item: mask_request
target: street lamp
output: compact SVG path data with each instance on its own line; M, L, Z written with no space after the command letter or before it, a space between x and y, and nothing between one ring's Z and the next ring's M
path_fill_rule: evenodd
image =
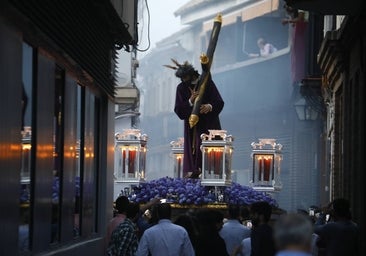
M318 117L318 111L315 110L311 105L307 104L306 100L303 98L301 98L294 104L297 115L300 121L301 120L311 120L313 121L317 119Z

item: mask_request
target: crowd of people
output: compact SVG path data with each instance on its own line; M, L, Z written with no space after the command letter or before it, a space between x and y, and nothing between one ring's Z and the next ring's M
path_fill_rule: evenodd
M164 255L231 256L239 255L244 256L317 256L358 255L359 229L356 223L352 221L349 201L343 198L337 198L324 208L312 209L308 212L284 213L277 218L272 218L273 209L267 202L259 201L247 206L230 205L224 210L209 208L201 208L191 209L185 212L173 215L171 204L163 203L157 198L143 205L131 202L124 196L119 196L116 201L116 214L107 227L106 238L106 255L113 256L129 255L146 256Z

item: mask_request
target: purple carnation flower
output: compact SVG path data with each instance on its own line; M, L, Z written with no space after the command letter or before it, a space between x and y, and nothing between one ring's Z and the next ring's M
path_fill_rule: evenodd
M207 204L218 202L223 203L244 205L248 205L254 202L261 201L265 201L274 207L278 206L276 201L268 194L264 192L255 191L254 189L248 186L244 186L237 183L233 182L231 186L225 187L218 187L218 191L214 191L214 187L201 186L201 179L163 177L162 178L143 183L136 187L130 196L130 200L139 203L146 203L155 197L166 198L168 203L176 203L189 205L190 204L198 205Z

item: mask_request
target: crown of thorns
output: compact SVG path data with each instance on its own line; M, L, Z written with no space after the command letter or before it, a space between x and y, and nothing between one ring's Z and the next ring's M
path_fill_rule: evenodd
M179 62L174 59L171 59L171 60L175 65L176 66L168 65L164 65L164 66L172 69L177 71L175 73L176 77L181 78L185 76L190 75L197 73L197 72L191 64L187 61L186 60L183 64L177 63Z

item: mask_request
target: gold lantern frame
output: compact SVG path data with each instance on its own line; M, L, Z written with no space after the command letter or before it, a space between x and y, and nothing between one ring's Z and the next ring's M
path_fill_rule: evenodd
M281 173L281 161L283 160L282 151L283 145L276 143L276 139L261 138L258 142L251 142L252 152L251 156L253 161L252 175L252 179L249 184L257 191L264 191L268 192L275 191L280 191L282 188L282 184L280 175Z
M206 186L230 186L232 182L232 173L231 166L233 150L233 139L232 135L227 135L227 130L209 130L209 134L201 134L202 144L201 142L202 161L201 185Z
M182 137L180 137L176 140L178 141L174 141L170 142L172 155L174 160L174 168L173 177L176 178L184 178L183 171L184 150L184 138Z
M116 183L127 183L131 185L135 184L135 185L145 181L145 176L147 145L148 136L145 134L141 134L141 131L138 129L126 129L121 133L116 133L115 136L116 149L119 151L119 162L117 166L117 172L114 174L117 176Z

